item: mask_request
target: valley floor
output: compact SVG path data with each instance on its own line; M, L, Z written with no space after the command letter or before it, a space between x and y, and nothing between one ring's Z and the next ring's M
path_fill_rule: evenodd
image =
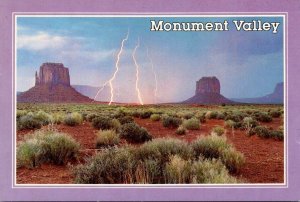
M227 129L225 134L229 142L232 143L237 150L244 154L246 162L242 169L236 176L246 183L284 183L284 142L272 139L264 139L255 135L250 137L246 136L245 131ZM92 126L90 122L84 122L83 124L73 127L61 124L55 126L57 131L68 134L76 139L81 144L80 157L78 162L72 162L64 166L59 166L48 164L44 164L37 168L32 169L24 168L17 168L17 184L73 184L72 167L82 162L88 157L95 154L97 151L95 143L95 134L98 132ZM220 120L210 119L201 125L200 130L189 130L186 135L179 136L175 132L176 129L163 128L161 121L154 122L149 119L145 119L135 118L135 122L139 125L145 128L152 134L154 138L161 138L166 137L177 138L189 142L195 140L200 136L209 134L213 127L217 125L224 126L224 120ZM261 123L261 124L269 127L278 128L281 124L281 118L274 118L272 122L268 123ZM22 130L17 132L17 140L18 142L22 140L26 134L33 132L29 130ZM120 146L127 143L122 139ZM137 143L133 146L139 146Z

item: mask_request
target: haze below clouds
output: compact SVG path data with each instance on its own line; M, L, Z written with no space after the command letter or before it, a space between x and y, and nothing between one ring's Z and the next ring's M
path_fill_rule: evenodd
M115 61L122 40L129 30L129 37L125 44L124 50L120 60L120 70L114 82L115 89L119 90L115 102L137 102L138 98L135 89L135 68L132 58L132 53L139 37L141 44L136 53L137 61L140 67L140 86L143 99L147 104L153 102L155 84L154 75L151 69L151 64L147 54L148 49L157 75L158 89L158 102L175 102L184 100L194 95L196 81L205 76L216 76L220 81L222 94L229 98L259 97L272 92L276 84L283 81L283 29L282 18L269 18L265 17L257 18L247 18L235 17L228 18L180 17L176 18L146 17L120 17L116 18L110 17L18 17L17 22L17 91L24 91L34 86L34 74L43 62L60 62L70 69L71 84L102 86L112 75L115 69ZM249 21L257 19L272 22L280 22L279 31L276 35L268 31L259 32L252 32L236 31L231 23L229 26L230 30L225 32L150 32L150 19L173 21L191 22L226 21L230 22L234 19Z

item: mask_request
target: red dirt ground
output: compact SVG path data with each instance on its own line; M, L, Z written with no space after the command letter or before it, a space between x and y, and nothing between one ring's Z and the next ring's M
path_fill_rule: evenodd
M17 184L67 184L72 183L73 177L68 166L59 166L48 164L44 164L40 166L42 167L32 169L22 168L18 168L17 171Z
M249 137L245 135L245 131L235 130L227 129L226 134L229 142L233 144L237 150L243 153L246 159L246 163L237 176L247 183L283 183L284 177L284 142L271 139L263 139L256 136ZM45 164L38 168L33 169L21 168L17 169L17 184L67 184L73 182L70 166L57 166ZM208 135L214 126L219 125L224 126L224 120L209 120L201 125L201 130L188 131L186 135L180 136L174 133L176 129L164 128L161 122L153 122L149 119L135 119L135 122L144 127L156 138L169 137L181 139L190 142L202 135ZM80 159L93 155L96 152L95 147L95 135L98 130L94 130L90 123L86 122L84 124L74 127L63 125L56 126L57 130L68 134L75 138L82 146L80 153ZM263 125L277 129L282 123L279 118L274 120L270 123L260 123ZM23 139L24 135L32 131L17 131L17 142ZM125 143L123 140L121 144Z

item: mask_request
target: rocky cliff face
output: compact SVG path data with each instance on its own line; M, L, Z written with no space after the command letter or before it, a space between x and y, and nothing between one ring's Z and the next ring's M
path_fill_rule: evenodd
M219 81L216 77L212 76L214 77L203 77L198 81L196 82L196 86L195 95L182 103L191 104L226 104L233 104L234 102L226 98L222 95L220 93L221 86Z
M196 89L195 93L196 95L200 93L211 93L209 92L215 93L219 93L220 95L220 84L219 80L215 77L203 77L198 81L196 83Z
M35 72L35 86L27 91L19 94L17 97L17 102L58 102L56 103L63 102L91 102L92 100L76 91L70 84L70 80L69 69L65 67L62 63L43 63L40 67L39 73Z
M70 79L69 72L68 68L64 67L65 66L61 63L44 63L40 66L40 70L38 75L36 71L36 85L56 85L60 84L68 86L70 86Z

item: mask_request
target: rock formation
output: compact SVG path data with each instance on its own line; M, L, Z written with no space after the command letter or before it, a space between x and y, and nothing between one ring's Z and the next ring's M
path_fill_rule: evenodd
M247 103L265 104L283 104L284 100L284 86L282 81L281 83L277 83L277 84L273 92L264 96L260 97L252 98L245 98L231 99L238 102Z
M35 84L38 85L52 85L50 86L61 84L66 86L70 86L70 79L69 72L68 68L64 67L65 66L61 63L43 63L41 67L38 75L36 71L35 80L36 78Z
M274 93L269 94L275 97L281 98L281 100L283 100L284 92L284 86L282 81L281 83L277 83L277 84L273 92Z
M196 90L195 94L202 93L204 93L211 92L220 94L220 84L219 80L215 77L203 77L198 81L196 83Z
M56 103L65 102L91 102L92 100L76 91L70 84L70 80L69 69L61 63L43 63L40 67L39 74L37 71L35 74L35 86L25 92L21 93L17 96L17 101L20 102L58 102Z
M233 104L234 102L226 98L222 95L220 94L220 90L221 88L219 80L215 77L203 77L198 81L196 82L196 86L195 95L182 103L191 104L226 104Z

